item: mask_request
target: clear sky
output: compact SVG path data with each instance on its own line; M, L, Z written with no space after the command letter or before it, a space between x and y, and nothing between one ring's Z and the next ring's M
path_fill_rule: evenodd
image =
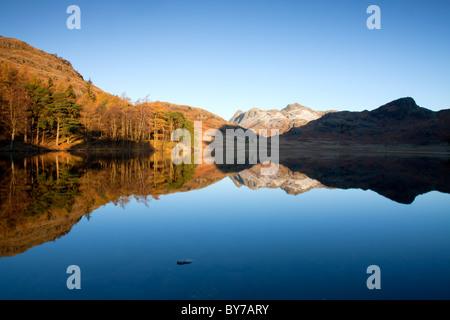
M254 107L279 109L296 102L317 110L370 110L400 97L412 96L420 106L435 110L450 108L450 0L415 1L411 0L318 0L314 1L204 0L86 1L82 0L28 1L12 1L0 0L0 35L19 39L50 53L55 53L71 62L82 75L107 92L119 95L125 91L133 101L149 95L150 99L189 105L206 109L228 119L239 109L244 111ZM66 27L67 7L74 4L81 8L81 30L70 30ZM366 27L367 7L374 4L381 8L381 30L370 30Z

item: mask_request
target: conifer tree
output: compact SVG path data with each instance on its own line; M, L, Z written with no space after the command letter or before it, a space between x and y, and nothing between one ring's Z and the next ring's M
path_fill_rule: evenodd
M68 141L71 134L75 133L81 125L79 119L82 106L76 103L72 100L67 97L66 93L58 92L53 95L53 103L48 106L46 111L46 115L51 119L51 123L56 127L56 146L60 145L59 144L59 139L61 135L67 136Z

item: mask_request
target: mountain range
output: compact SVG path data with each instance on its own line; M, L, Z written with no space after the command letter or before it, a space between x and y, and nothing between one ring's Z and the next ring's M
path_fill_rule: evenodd
M413 98L405 97L391 102L374 110L357 112L343 111L316 111L296 103L290 104L281 110L264 110L255 108L245 112L238 110L229 122L206 110L183 105L178 105L167 102L161 103L164 111L173 111L182 112L190 121L202 121L204 130L211 128L221 129L228 128L240 128L257 130L262 129L278 129L283 142L293 147L310 144L347 145L351 144L370 145L435 145L450 141L450 109L442 110L437 112L418 106ZM6 62L32 75L45 81L52 79L56 86L66 87L72 85L76 94L83 94L86 90L88 83L79 72L75 70L70 62L54 54L50 54L35 48L24 42L13 38L0 37L0 63ZM92 89L95 94L109 95L96 86L92 85Z

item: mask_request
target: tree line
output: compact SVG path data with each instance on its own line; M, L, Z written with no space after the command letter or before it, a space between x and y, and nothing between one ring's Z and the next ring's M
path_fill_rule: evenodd
M25 143L50 148L59 148L64 143L66 148L76 144L83 144L87 146L91 144L103 144L109 147L124 148L138 147L143 148L164 149L171 138L171 134L175 129L183 128L193 132L193 123L180 112L171 112L164 109L160 102L149 102L148 98L132 103L130 99L124 94L120 97L105 93L95 94L90 79L86 84L84 91L81 95L77 95L72 85L55 84L51 78L45 81L31 75L23 68L19 70L4 61L0 66L0 140L9 140L10 148L14 149L14 143L19 139Z

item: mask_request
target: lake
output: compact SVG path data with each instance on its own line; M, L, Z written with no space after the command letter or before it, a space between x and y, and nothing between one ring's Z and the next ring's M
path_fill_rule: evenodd
M450 299L450 159L449 155L411 155L331 153L303 154L282 161L276 176L260 176L261 166L174 165L165 154L78 155L59 153L31 157L5 156L0 158L0 299L111 299L206 300L389 299ZM68 277L67 268L72 265L80 266L81 274L81 290L68 290L66 283ZM366 269L373 264L380 267L381 290L369 290L366 283L369 276ZM190 264L178 265L176 261L190 259Z

